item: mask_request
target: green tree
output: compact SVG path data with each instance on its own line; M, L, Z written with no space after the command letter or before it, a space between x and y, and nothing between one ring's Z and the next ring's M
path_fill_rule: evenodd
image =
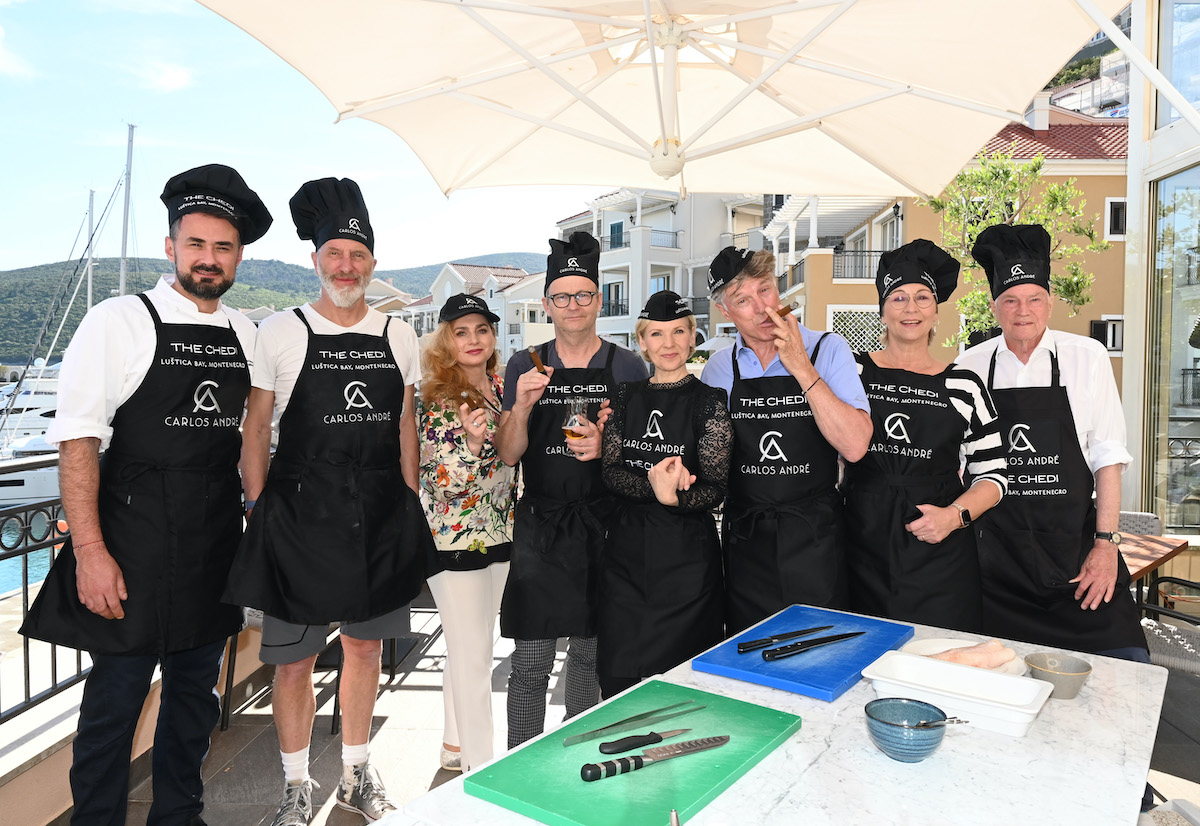
M927 202L932 210L942 216L942 246L963 264L963 281L972 287L956 304L965 321L953 342L966 342L972 333L988 331L995 326L987 278L970 252L980 231L995 224L1041 224L1051 237L1051 293L1068 304L1071 317L1092 300L1090 290L1095 275L1082 269L1081 259L1084 251L1101 252L1112 246L1097 235L1098 215L1088 215L1084 210L1086 203L1073 177L1062 183L1045 184L1041 179L1045 160L1041 154L1026 162L1014 160L1012 147L1008 152L978 155L979 166L962 170L940 196Z

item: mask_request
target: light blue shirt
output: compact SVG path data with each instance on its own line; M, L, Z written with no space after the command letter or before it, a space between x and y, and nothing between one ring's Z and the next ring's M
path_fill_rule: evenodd
M846 340L838 334L813 331L800 324L800 329L806 349L810 357L819 339L825 335L814 366L821 377L840 400L857 409L870 413L869 405L852 352ZM745 345L742 336L738 332L734 345L717 352L708 360L700 379L708 385L723 389L731 396L733 381L733 357L736 352L741 379L749 379L790 375L776 354L764 370L758 357L751 348Z

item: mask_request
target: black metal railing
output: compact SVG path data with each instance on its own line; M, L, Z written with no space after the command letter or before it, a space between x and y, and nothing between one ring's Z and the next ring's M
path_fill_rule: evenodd
M628 300L615 300L613 301L604 301L601 306L600 317L607 317L628 315Z
M1200 464L1200 438L1178 437L1168 437L1166 455L1165 495L1166 503L1163 516L1167 531L1188 533L1200 531Z
M69 534L60 499L55 498L0 508L0 583L0 613L7 623L23 622L51 563ZM22 637L21 652L9 651L0 669L21 669L21 691L16 699L0 694L0 724L10 720L85 679L90 670L90 662L82 652ZM0 472L0 480L15 473L57 467L58 457L5 461ZM0 680L2 684L11 685L13 680Z
M508 335L520 335L522 326L521 323L508 323Z
M651 229L651 246L667 248L679 248L678 232L655 229Z
M1181 376L1181 382L1180 405L1195 406L1200 405L1200 368L1185 368L1180 370Z
M604 235L599 238L600 246L602 252L621 248L628 248L630 245L630 236L627 232L615 235Z
M698 317L704 316L708 316L710 312L710 299L706 297L689 297L684 299L688 304L694 315Z
M884 251L866 250L834 250L832 279L874 279L879 260Z
M777 277L779 293L783 294L788 290L804 283L804 260L792 265Z

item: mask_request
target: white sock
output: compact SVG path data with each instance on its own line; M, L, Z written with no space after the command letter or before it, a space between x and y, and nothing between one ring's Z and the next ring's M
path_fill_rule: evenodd
M286 783L291 784L298 784L310 779L309 770L309 746L303 749L292 753L280 752Z
M366 763L369 755L369 743L365 743L358 745L350 745L343 742L342 747L342 758L344 767L351 767Z

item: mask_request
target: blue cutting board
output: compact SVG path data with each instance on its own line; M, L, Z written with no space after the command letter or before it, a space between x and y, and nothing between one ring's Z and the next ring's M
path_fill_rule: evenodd
M862 670L889 650L897 648L913 637L914 629L911 625L809 606L793 605L739 635L692 659L692 669L780 689L827 701L836 699L860 680ZM818 647L798 655L774 661L764 661L761 650L741 654L737 652L737 642L759 639L781 633L831 624L832 629L769 646L773 648L792 642L857 631L866 632L862 636Z

